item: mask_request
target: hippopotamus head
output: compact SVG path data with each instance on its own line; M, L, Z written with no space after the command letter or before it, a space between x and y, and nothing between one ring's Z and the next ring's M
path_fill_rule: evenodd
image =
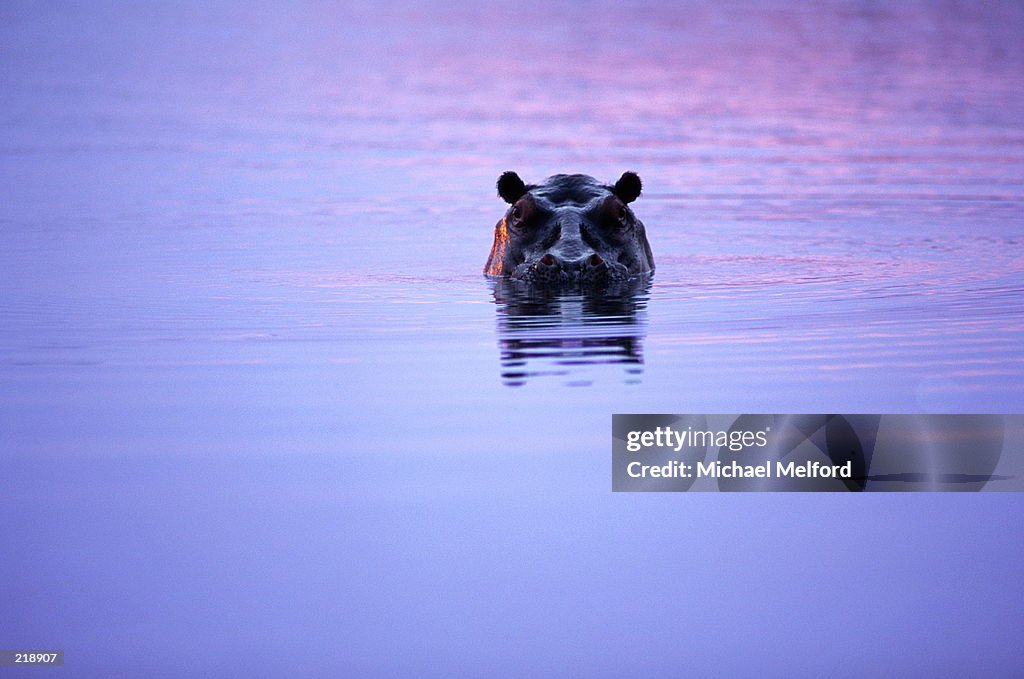
M511 205L495 228L494 242L484 270L485 274L536 283L588 284L625 279L654 271L654 263L643 225L628 205L641 194L641 180L634 172L625 172L614 185L604 185L588 175L553 175L540 184L526 184L515 172L504 172L497 182L498 195Z

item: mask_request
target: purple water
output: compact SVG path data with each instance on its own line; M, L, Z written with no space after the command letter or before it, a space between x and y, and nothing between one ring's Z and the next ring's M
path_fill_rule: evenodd
M261 6L228 2L157 7L95 3L5 3L0 9L0 489L0 521L7 544L0 560L0 648L65 648L68 676L488 675L767 674L771 676L1004 675L1024 660L1005 635L1024 624L1019 497L625 496L610 494L609 432L612 412L1019 412L1024 409L1024 8L1018 3L452 3ZM532 182L557 172L584 172L611 182L629 168L645 180L635 211L646 225L658 267L652 284L623 302L596 308L572 294L541 310L516 305L480 275L502 205L493 183L508 168Z

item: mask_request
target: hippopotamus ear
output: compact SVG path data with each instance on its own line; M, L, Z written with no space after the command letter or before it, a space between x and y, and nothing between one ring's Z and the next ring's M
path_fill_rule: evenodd
M499 178L497 182L497 187L498 195L510 204L514 204L529 190L521 178L514 171L505 171Z
M629 203L635 200L641 194L642 188L642 184L638 174L628 171L623 173L612 189L614 194L625 203Z

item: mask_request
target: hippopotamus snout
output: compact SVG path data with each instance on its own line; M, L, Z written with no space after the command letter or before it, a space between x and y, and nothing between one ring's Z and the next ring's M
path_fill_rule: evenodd
M568 259L551 252L547 252L539 259L520 277L539 281L558 282L595 282L606 280L610 277L627 277L624 268L616 270L595 251L580 257Z
M640 177L628 171L613 185L602 184L587 175L554 175L538 185L527 185L513 172L506 172L498 179L498 193L510 206L495 227L494 241L484 272L489 275L530 282L584 284L626 279L652 273L654 265L644 227L628 205L641 194Z

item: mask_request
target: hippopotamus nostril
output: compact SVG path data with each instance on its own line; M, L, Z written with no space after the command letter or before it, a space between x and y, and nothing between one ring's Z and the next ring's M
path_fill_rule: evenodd
M587 259L587 265L592 268L596 268L601 266L604 264L604 260L599 255L595 253Z
M556 262L555 258L549 253L546 253L540 260L540 264L549 267L555 266Z

